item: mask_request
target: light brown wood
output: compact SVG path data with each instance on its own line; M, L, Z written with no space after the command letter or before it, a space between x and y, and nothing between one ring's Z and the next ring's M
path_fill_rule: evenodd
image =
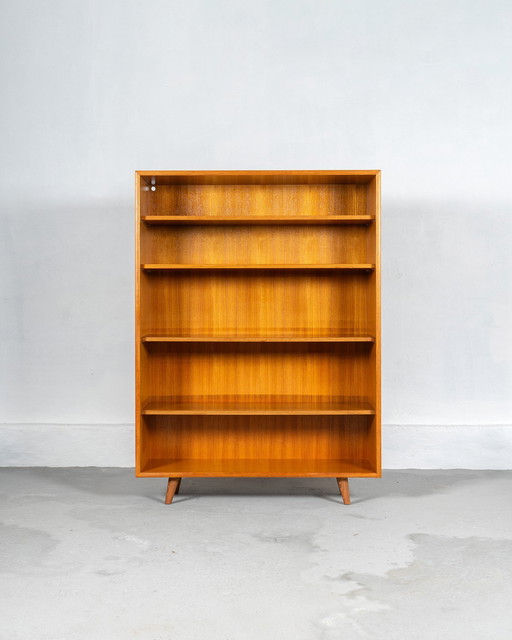
M290 459L270 459L266 458L256 459L252 458L248 459L225 459L216 457L211 459L171 459L167 458L155 459L149 459L139 477L159 477L166 476L170 473L178 473L183 477L335 477L338 469L342 468L347 477L365 477L369 478L378 477L366 460L357 460L352 458L319 460L311 458L294 460Z
M162 185L215 185L219 186L226 185L230 186L234 185L251 186L308 185L346 185L350 188L354 185L369 185L374 178L380 174L380 170L290 170L206 171L157 171L140 171L136 172L148 188L153 182L157 189Z
M142 365L141 352L143 349L141 341L141 319L140 277L141 273L140 268L140 246L141 242L140 231L140 213L147 208L147 202L146 197L148 192L142 189L143 182L137 172L135 175L135 337L135 446L135 455L136 473L140 470L143 465L145 446L142 430L141 405L142 394L141 385L141 377Z
M157 225L175 224L194 225L266 225L270 224L279 225L313 225L336 224L345 224L349 225L358 224L369 224L375 220L375 216L367 215L336 215L314 216L307 215L297 216L215 216L181 215L177 216L169 215L150 215L141 217L142 221L148 224Z
M303 396L299 399L295 396L252 396L242 400L240 396L225 397L207 396L203 398L198 398L181 396L146 403L142 409L142 415L375 415L375 411L365 398L327 398L322 396L307 398Z
M262 225L148 225L141 225L144 263L159 265L198 265L207 268L211 265L230 266L250 265L254 267L288 265L365 265L372 267L374 260L369 260L369 239L373 234L371 227L360 225Z
M143 403L157 401L179 396L191 396L198 399L212 397L229 398L233 396L243 401L260 396L273 396L278 402L281 395L285 401L295 398L299 403L302 398L322 397L326 400L338 400L342 388L345 398L369 398L371 393L369 371L371 364L370 352L373 343L222 343L151 343L146 345L146 365L145 377L150 390Z
M327 415L249 415L241 417L236 415L156 415L143 417L147 447L147 460L140 472L143 476L173 475L178 476L252 476L265 475L338 477L341 468L345 476L353 475L371 477L377 476L372 459L371 442L374 416L358 415L333 416Z
M370 271L374 268L374 264L316 264L312 263L294 264L271 264L213 264L163 264L142 264L142 269L147 271L156 270L204 270L208 271L217 270L295 270L339 270Z
M239 336L250 335L267 337L288 335L293 338L308 337L312 335L373 335L375 324L368 298L368 274L359 272L285 271L279 272L250 270L243 272L227 270L223 272L176 271L171 278L168 272L141 273L143 290L140 317L142 335L202 335Z
M250 336L222 336L211 334L212 335L183 336L161 335L151 335L143 336L141 340L148 343L185 342L285 342L375 342L374 336L343 336L327 335L271 336L258 336L254 335Z
M348 501L348 477L377 477L381 475L380 409L380 172L374 171L145 172L136 173L136 475L175 478L201 476L293 476L334 477L345 481Z
M157 184L172 184L181 182L185 183L210 184L220 183L235 184L271 184L271 179L275 178L277 184L305 184L312 183L317 184L337 182L350 184L361 183L368 183L372 177L380 173L380 170L373 169L369 170L330 170L172 170L140 170L135 172L145 179L153 177L157 177Z
M338 485L344 504L349 505L350 503L350 498L349 485L348 478L337 478Z
M177 492L179 488L180 482L180 478L176 477L169 477L168 482L165 500L165 504L171 504L174 496Z

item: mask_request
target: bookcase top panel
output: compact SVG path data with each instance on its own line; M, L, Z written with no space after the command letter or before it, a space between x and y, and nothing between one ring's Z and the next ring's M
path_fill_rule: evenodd
M136 175L149 185L195 185L208 184L212 185L219 184L273 185L286 184L294 185L301 184L368 184L379 174L381 170L325 170L303 171L257 170L259 171L137 171Z

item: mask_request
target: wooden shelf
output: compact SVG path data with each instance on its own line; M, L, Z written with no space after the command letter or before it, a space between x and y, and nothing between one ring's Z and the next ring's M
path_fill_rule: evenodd
M266 336L256 335L250 336L246 335L242 336L216 335L192 335L186 336L164 335L147 335L142 337L142 343L171 343L175 342L210 343L240 342L245 343L296 343L319 342L352 343L356 342L375 343L375 337L368 335L353 336L317 335L291 336L287 335L279 336Z
M374 415L375 411L365 398L355 399L326 399L314 398L302 400L294 400L281 397L275 398L271 396L262 398L255 397L250 400L242 400L228 399L220 397L207 400L190 398L153 401L146 403L142 410L142 414L147 416L170 415Z
M170 503L182 477L336 477L344 503L349 502L347 477L379 477L381 472L380 333L380 171L300 171L136 172L136 404L136 476L170 477L166 499Z
M299 216L207 216L199 215L195 216L189 215L174 216L160 215L150 215L141 217L142 221L151 225L174 224L197 225L258 225L262 224L279 225L302 225L345 224L370 224L375 220L375 216L369 215L339 215L307 216L303 215Z
M353 271L371 271L375 268L375 264L368 263L364 264L142 264L141 268L146 271L198 270L209 271L214 270L318 270Z
M198 477L321 477L375 477L379 475L367 460L339 459L174 459L153 459L148 460L140 472L140 476Z
M369 186L380 174L380 170L245 170L235 171L231 170L193 171L144 170L135 172L144 181L142 186L156 185L158 194L160 186L175 187L200 186L209 187L213 186L220 187L224 185L239 188L244 196L248 189L271 185L274 188L281 186L287 187L292 186L304 187L306 191L306 196L310 196L310 187L337 187L335 193L344 188L351 190L355 186L365 185Z

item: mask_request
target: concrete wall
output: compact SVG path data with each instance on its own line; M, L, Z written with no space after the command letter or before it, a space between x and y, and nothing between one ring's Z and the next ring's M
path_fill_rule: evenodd
M385 434L384 465L398 467L512 467L512 277L512 199L509 162L512 139L512 85L510 78L512 4L494 0L417 1L279 0L246 1L92 0L83 2L22 0L2 3L0 22L1 71L0 264L1 323L0 392L0 464L132 464L133 380L133 173L135 169L287 169L380 168L383 172L383 389Z

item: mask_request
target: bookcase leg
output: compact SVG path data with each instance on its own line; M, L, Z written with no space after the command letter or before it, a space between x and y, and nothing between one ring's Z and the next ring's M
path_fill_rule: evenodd
M349 505L350 503L350 496L348 478L337 478L337 481L339 488L344 504Z
M177 491L181 478L169 478L168 481L167 490L165 500L165 504L170 504L174 496Z
M175 492L175 494L179 494L182 480L182 478L179 478L178 481L177 486Z

